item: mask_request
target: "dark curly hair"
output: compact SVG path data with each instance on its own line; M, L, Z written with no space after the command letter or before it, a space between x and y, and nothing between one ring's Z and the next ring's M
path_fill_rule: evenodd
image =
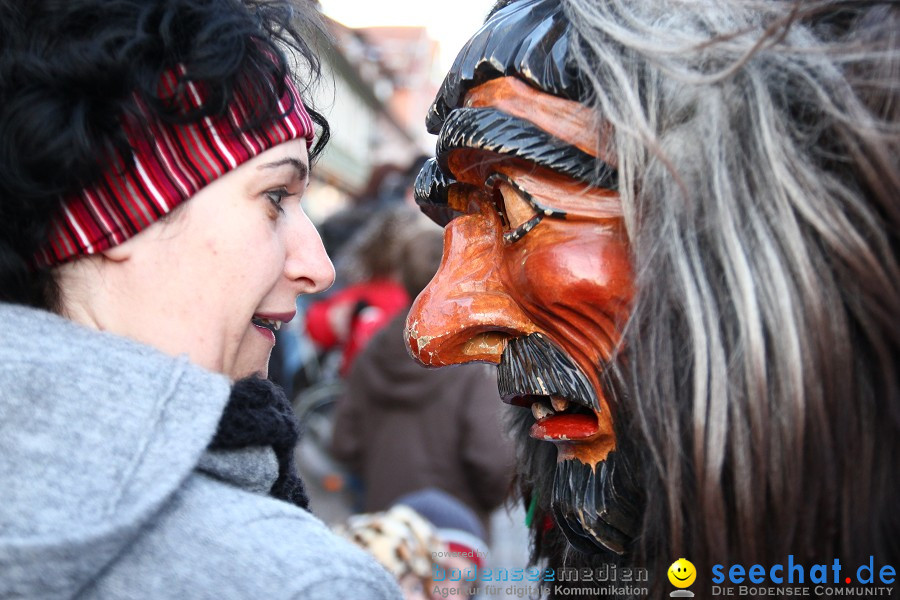
M320 16L312 3L304 9L289 0L0 0L0 300L56 310L59 293L50 271L35 269L30 259L46 239L47 228L63 194L76 192L98 179L113 155L131 156L121 118L139 115L138 99L149 107L161 121L187 123L224 114L235 95L259 99L247 127L252 129L283 114L276 101L284 92L284 80L291 70L285 53L290 51L309 80L298 86L302 94L320 77L320 63L308 40L323 32ZM202 85L209 94L204 107L188 112L178 109L188 81ZM181 64L185 72L174 98L159 98L158 87L161 74ZM311 161L320 154L330 135L325 117L306 106L320 133L310 155Z

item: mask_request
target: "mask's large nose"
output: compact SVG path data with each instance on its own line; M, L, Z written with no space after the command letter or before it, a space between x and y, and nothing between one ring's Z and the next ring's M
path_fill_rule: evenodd
M501 224L495 213L486 212L457 218L446 226L443 257L440 268L431 282L415 301L407 319L406 334L408 348L413 356L425 366L440 366L475 361L498 363L508 338L535 331L535 327L507 291L503 279Z

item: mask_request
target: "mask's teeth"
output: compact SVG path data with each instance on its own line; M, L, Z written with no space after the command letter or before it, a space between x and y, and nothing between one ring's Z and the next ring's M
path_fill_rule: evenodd
M554 410L558 412L564 412L568 408L570 403L567 399L553 396L551 399L551 404Z
M541 402L535 401L531 406L531 410L533 415L535 419L539 421L551 415L555 414L553 410Z
M282 323L281 321L273 321L273 326L275 331L276 331L280 330Z

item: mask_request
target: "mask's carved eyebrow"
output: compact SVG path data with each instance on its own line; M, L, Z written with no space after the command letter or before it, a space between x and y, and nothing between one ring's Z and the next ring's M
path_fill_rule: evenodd
M309 174L309 167L305 162L293 157L290 157L260 165L256 168L260 170L269 169L276 169L286 165L293 166L296 171L298 179L302 181L307 179Z
M464 148L488 151L503 156L525 160L597 187L616 190L618 183L618 172L605 162L586 153L528 122L493 108L458 108L451 112L442 126L437 145L437 159L443 170L447 172L446 157L451 150Z

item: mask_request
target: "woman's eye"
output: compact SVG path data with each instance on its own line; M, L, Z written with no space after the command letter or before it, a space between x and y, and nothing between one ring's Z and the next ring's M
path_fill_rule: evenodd
M271 204L276 208L279 213L283 213L284 209L281 205L283 200L286 196L290 195L286 189L281 188L279 189L266 191L264 194Z

